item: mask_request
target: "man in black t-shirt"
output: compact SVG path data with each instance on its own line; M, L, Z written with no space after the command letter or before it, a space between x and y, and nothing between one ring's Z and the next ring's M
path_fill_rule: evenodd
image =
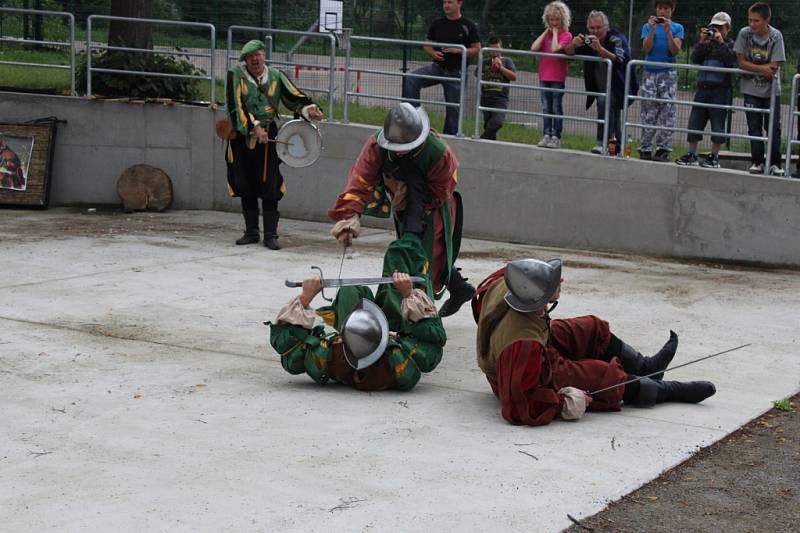
M404 77L403 88L403 98L414 105L419 106L420 90L440 83L443 87L445 102L457 105L447 106L443 134L456 134L458 127L458 116L460 99L461 49L456 47L435 47L426 45L422 48L433 60L433 64L413 70L409 76ZM467 58L476 57L480 48L480 39L476 25L461 15L462 0L443 0L444 17L434 20L429 27L427 37L428 41L452 44L462 44L467 47ZM448 81L416 77L415 75L433 76L454 78L454 81Z

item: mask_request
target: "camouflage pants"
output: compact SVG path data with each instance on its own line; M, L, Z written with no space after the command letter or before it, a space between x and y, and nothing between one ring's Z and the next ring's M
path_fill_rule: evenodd
M677 95L677 74L676 70L655 72L644 72L642 83L640 87L640 97L675 100ZM676 124L676 104L650 101L640 101L641 119L641 124L670 128L674 128ZM671 151L673 132L667 130L643 128L639 150L645 152L652 151L654 143L657 149Z

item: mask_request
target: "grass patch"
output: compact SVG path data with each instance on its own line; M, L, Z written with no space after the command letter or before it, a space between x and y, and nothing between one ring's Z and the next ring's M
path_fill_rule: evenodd
M790 399L786 398L781 400L775 400L773 404L776 409L787 412L792 411L794 406Z

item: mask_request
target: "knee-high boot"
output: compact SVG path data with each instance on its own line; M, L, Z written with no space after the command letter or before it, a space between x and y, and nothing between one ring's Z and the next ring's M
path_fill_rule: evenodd
M247 210L243 211L243 215L245 222L245 231L242 237L235 241L237 245L243 245L255 243L258 243L260 239L259 230L259 211L257 210Z
M278 238L277 228L280 215L279 211L264 211L263 215L264 227L264 238L263 243L265 247L274 250L279 250L281 247L278 242Z
M681 382L675 381L664 381L644 378L639 381L626 385L623 399L625 403L646 407L661 403L669 402L698 403L715 394L716 390L713 383L706 381ZM630 380L635 377L629 375Z
M676 352L678 344L678 336L674 331L670 331L670 338L656 354L650 357L646 357L629 345L612 335L612 339L607 352L608 360L614 356L618 356L625 371L636 376L643 376L666 369L672 360ZM651 375L651 378L658 380L663 377L663 373Z
M441 318L455 314L463 304L472 299L476 291L474 287L467 282L467 278L462 277L460 273L460 269L454 268L451 272L447 287L450 296L448 300L444 302L438 313Z

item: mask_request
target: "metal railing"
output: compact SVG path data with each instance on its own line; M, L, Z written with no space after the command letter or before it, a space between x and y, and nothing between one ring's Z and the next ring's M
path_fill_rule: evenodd
M344 84L343 123L349 123L349 96L355 96L368 97L382 100L401 101L410 101L422 104L426 103L440 105L450 108L456 107L458 111L458 123L456 136L463 136L463 122L467 68L467 49L463 44L383 38L358 36L350 36L346 50L346 56L344 78ZM353 67L352 62L352 42L366 42L405 45L460 48L461 52L461 75L459 80L460 88L459 102L455 103L430 100L424 100L420 98L404 98L401 91L401 97L349 91L350 72L373 74L406 78L428 79L443 82L453 83L457 78L449 77L428 75L411 72L401 72L371 69L360 67Z
M318 92L327 93L328 103L328 119L333 120L333 111L335 86L334 79L336 55L336 39L332 33L327 33L276 29L234 25L229 27L227 35L226 67L230 66L231 60L238 60L238 54L231 57L231 51L233 47L233 31L238 30L262 33L267 47L267 58L270 65L281 65L285 66L327 69L329 73L328 86L327 90L297 86L305 92ZM273 51L273 40L272 35L286 35L310 38L320 38L328 42L329 49L328 64L301 63L289 60L284 61L272 59Z
M8 42L17 44L32 45L61 46L69 48L69 65L12 61L0 60L0 64L45 68L66 69L70 70L70 95L76 96L75 79L75 22L74 17L71 13L55 11L10 8L0 7L0 13L15 13L27 15L58 17L63 17L68 19L69 27L69 42L25 39L21 39L3 36L0 35L0 42Z
M98 72L128 75L142 75L171 78L195 79L206 80L210 82L210 101L214 103L216 91L214 75L214 63L216 32L215 25L208 23L194 23L178 21L97 15L92 15L87 18L86 62L87 66L87 95L92 95L92 72ZM98 20L109 21L125 21L137 23L178 26L209 29L210 34L209 53L148 49L96 44L92 42L92 30L94 21ZM92 50L101 50L120 51L164 55L209 58L209 68L208 75L198 75L167 73L101 68L91 66Z
M789 117L788 134L786 146L785 169L785 175L790 175L791 160L792 152L792 146L796 145L800 146L800 139L794 140L795 129L795 125L800 118L800 94L797 93L800 91L800 72L793 77L791 87L791 96L789 110ZM797 164L798 174L800 174L800 153Z
M611 99L610 94L612 71L612 63L610 59L593 56L572 55L544 52L523 51L499 48L486 48L479 50L476 92L475 121L474 137L479 137L480 117L480 111L494 111L529 116L534 116L599 124L603 123L603 153L607 153L610 106ZM550 88L537 85L529 85L517 83L505 83L483 80L482 66L484 53L495 52L506 53L524 56L553 57L570 61L576 60L605 63L607 68L606 81L607 92L603 93L583 90ZM558 115L528 111L485 107L480 105L481 88L486 85L491 85L522 89L530 89L542 92L552 92L564 94L575 94L605 98L604 105L604 119L590 118L567 115Z
M659 102L660 103L725 110L729 111L736 110L764 114L769 114L769 126L765 136L755 136L730 133L726 131L720 132L712 132L713 136L761 141L767 143L765 156L764 175L769 174L769 169L771 165L771 149L774 141L773 132L775 114L771 112L775 107L779 77L773 78L770 105L770 109L764 109L740 106L703 103L693 101L677 100L629 95L630 81L633 69L637 65L645 65L670 68L743 75L750 75L754 73L737 68L728 68L678 63L655 62L642 60L632 60L627 64L625 80L625 97L621 124L622 132L620 153L625 153L625 146L627 142L627 130L628 126L664 131L690 133L702 135L708 134L703 130L695 130L676 126L669 127L638 123L628 121L628 107L631 100ZM781 139L776 139L779 144Z

